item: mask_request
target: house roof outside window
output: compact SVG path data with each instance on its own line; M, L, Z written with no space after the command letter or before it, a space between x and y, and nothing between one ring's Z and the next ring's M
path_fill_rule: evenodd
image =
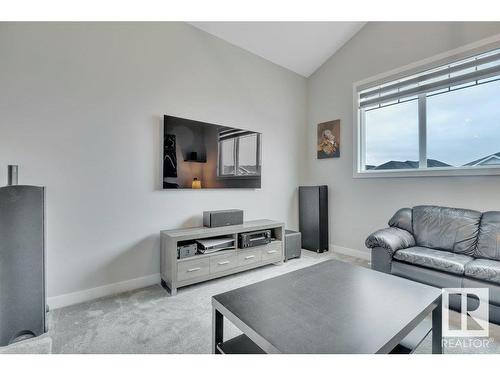
M403 169L415 169L419 168L419 162L407 160L408 161L394 161L392 160L378 166L370 165L366 165L366 170L380 170ZM500 165L500 152L498 152L470 162L463 165L464 166L481 166L496 165ZM429 168L444 167L452 167L448 164L434 159L427 159L427 165Z

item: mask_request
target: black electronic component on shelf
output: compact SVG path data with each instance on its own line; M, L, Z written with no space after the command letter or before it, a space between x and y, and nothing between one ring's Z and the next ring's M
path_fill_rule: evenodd
M238 244L239 248L246 248L265 245L271 242L272 238L271 237L271 230L262 230L258 231L243 233L239 234L238 240Z

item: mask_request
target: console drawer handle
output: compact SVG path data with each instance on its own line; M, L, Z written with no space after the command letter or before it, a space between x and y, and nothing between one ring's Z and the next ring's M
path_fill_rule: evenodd
M245 259L246 260L250 259L255 258L255 255L248 255L250 256L246 256Z
M268 254L272 254L277 252L277 250L268 250L267 252Z
M223 262L218 262L218 265L223 265L231 263L228 261L221 261Z
M201 269L201 267L195 267L197 268L192 268L187 270L187 272L192 272L197 271Z

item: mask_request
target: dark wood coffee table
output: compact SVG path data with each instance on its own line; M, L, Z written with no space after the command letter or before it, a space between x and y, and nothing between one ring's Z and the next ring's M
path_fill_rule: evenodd
M224 293L212 297L213 317L212 352L217 353L373 353L410 353L432 330L432 353L442 353L441 290L436 288L340 261L330 260L274 278ZM228 341L223 341L223 322L224 316L244 333ZM426 317L432 312L432 327Z

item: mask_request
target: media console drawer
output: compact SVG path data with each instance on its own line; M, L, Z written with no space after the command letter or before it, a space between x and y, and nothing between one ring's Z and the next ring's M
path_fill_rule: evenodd
M238 255L239 264L240 266L244 266L248 264L257 263L255 262L260 262L261 258L261 253L259 249L255 248L256 249L241 251Z
M177 268L178 266L177 277L180 282L181 281L201 276L205 276L209 274L209 258L204 259L190 260L186 261L178 262Z
M233 268L238 267L238 256L235 252L234 254L216 255L210 257L210 273L212 274L227 270Z
M261 252L263 261L274 260L278 261L282 260L281 241L275 241L263 247L262 246Z

